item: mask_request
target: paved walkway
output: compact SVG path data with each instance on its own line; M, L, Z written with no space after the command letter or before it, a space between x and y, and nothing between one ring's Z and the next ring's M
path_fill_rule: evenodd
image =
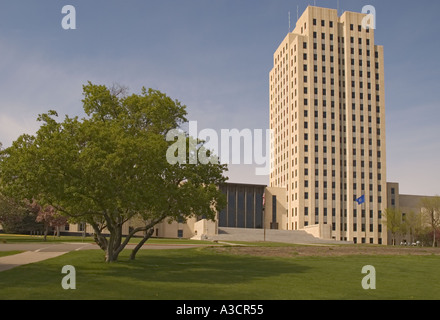
M0 272L11 269L18 266L33 263L52 258L53 258L64 254L68 252L39 252L27 251L19 254L2 257L0 257Z
M71 251L76 251L96 247L89 243L57 243L53 244L43 243L15 243L11 244L0 244L0 251L26 251L18 254L0 257L0 272L11 269L18 266L37 262L60 256Z

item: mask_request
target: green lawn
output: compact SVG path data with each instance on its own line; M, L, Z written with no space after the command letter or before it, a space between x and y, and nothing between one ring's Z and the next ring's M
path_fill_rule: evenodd
M18 254L24 251L0 251L0 257L2 257L12 255Z
M103 252L96 250L72 252L56 258L6 271L0 273L0 299L145 299L200 300L204 299L223 300L256 300L337 299L440 299L440 257L435 255L418 256L414 255L385 256L381 255L372 256L360 255L329 257L263 257L248 255L234 255L226 251L221 253L211 248L173 250L141 250L136 261L128 261L129 250L120 255L120 261L112 264L103 263ZM360 284L364 276L361 272L364 265L372 265L376 268L377 290L364 290ZM76 290L62 290L61 281L64 276L61 272L63 265L73 265L76 269Z

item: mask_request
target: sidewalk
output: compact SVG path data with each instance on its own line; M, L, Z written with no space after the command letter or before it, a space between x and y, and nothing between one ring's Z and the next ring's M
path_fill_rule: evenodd
M64 254L68 252L41 252L27 251L19 254L2 257L0 257L0 272L11 269L18 266L32 263L56 257Z

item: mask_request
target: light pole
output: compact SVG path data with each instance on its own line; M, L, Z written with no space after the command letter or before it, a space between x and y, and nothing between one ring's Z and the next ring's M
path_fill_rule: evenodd
M263 223L264 239L264 243L266 240L266 233L265 218L265 209L263 205Z
M263 199L262 203L263 217L263 227L264 243L266 240L266 234L265 217L265 191L263 191Z

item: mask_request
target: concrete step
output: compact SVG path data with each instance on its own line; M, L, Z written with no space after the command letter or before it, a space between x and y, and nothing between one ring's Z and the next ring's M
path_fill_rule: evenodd
M290 243L301 244L332 244L351 243L333 240L326 240L314 237L314 236L302 230L276 230L266 229L265 231L262 229L229 228L223 227L218 229L218 235L209 235L208 240L227 241L245 241L256 242L261 241Z

